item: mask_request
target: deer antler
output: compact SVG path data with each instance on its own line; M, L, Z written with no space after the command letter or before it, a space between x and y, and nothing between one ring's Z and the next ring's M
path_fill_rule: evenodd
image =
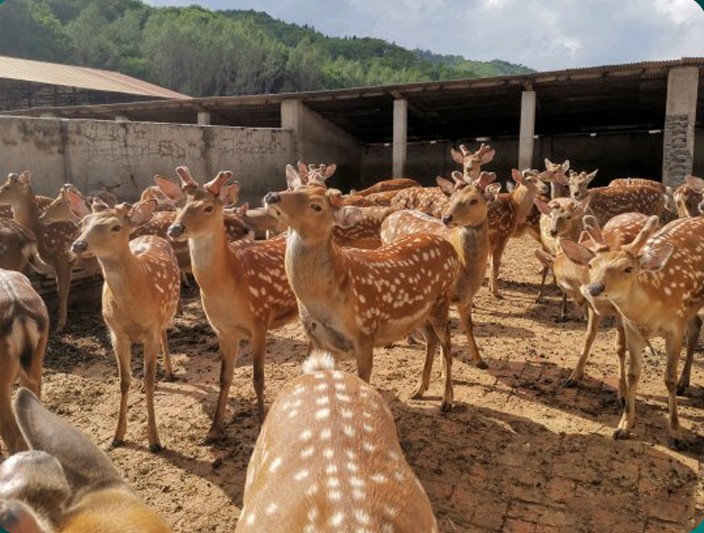
M181 166L176 168L176 172L181 180L181 186L184 190L191 187L197 187L198 185L192 176L189 169L185 166Z
M656 230L659 224L659 220L658 216L654 215L649 217L646 223L632 242L622 248L632 255L637 256L646 242Z
M221 187L230 179L232 178L233 174L231 171L220 171L216 177L212 180L204 185L205 189L215 195L219 195Z

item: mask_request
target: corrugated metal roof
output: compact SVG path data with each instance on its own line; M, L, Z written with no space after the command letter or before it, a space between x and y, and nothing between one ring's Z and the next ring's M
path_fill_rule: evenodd
M186 99L191 97L117 72L90 68L16 58L5 56L0 56L0 78L52 85L57 85L99 91L122 93L169 99Z

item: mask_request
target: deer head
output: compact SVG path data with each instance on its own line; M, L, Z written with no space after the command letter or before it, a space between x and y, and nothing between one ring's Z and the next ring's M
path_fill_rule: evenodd
M26 170L20 174L10 173L5 182L0 188L0 205L7 206L14 206L26 200L27 196L33 194L31 186L31 175L30 171Z
M596 175L598 171L598 169L590 173L583 171L579 173L571 170L568 179L568 184L571 197L576 200L579 201L585 198L588 194L587 190L589 185Z
M486 144L482 143L477 151L472 152L464 145L459 145L459 150L451 149L451 154L454 161L463 166L463 172L466 177L470 177L476 179L479 175L482 166L491 162L495 155L495 150Z
M582 218L588 208L590 198L588 197L580 202L566 198L560 198L552 200L548 203L538 198L535 199L535 203L541 213L549 220L548 225L548 233L550 237L554 237L571 234L576 225L581 226Z
M462 226L478 226L487 220L487 202L492 201L500 188L500 184L492 183L496 178L495 173L482 172L479 178L468 184L463 175L456 171L452 173L454 184L443 178L437 177L437 183L440 188L449 198L447 206L443 209L442 222L449 227Z

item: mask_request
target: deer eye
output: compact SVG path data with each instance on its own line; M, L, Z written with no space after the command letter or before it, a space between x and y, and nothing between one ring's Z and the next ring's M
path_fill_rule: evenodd
M470 205L475 205L479 202L478 201L477 199L473 199L470 201Z
M323 207L317 204L311 204L311 208L316 211L319 212L321 212Z
M632 273L633 271L633 267L629 266L624 269L624 273Z
M204 212L209 213L213 212L214 208L213 206L209 205L204 208Z
M118 232L123 228L119 225L114 225L111 229L112 232Z

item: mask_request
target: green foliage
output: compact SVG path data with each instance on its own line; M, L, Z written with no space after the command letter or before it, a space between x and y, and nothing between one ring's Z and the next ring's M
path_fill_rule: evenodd
M180 8L152 8L138 0L13 0L0 6L0 54L117 70L193 96L283 92L487 76L532 72L528 68L499 60L488 62L471 61L460 56L435 54L429 51L409 50L380 39L368 38L330 38L308 26L300 26L279 21L262 12L233 10L215 12L196 6Z

